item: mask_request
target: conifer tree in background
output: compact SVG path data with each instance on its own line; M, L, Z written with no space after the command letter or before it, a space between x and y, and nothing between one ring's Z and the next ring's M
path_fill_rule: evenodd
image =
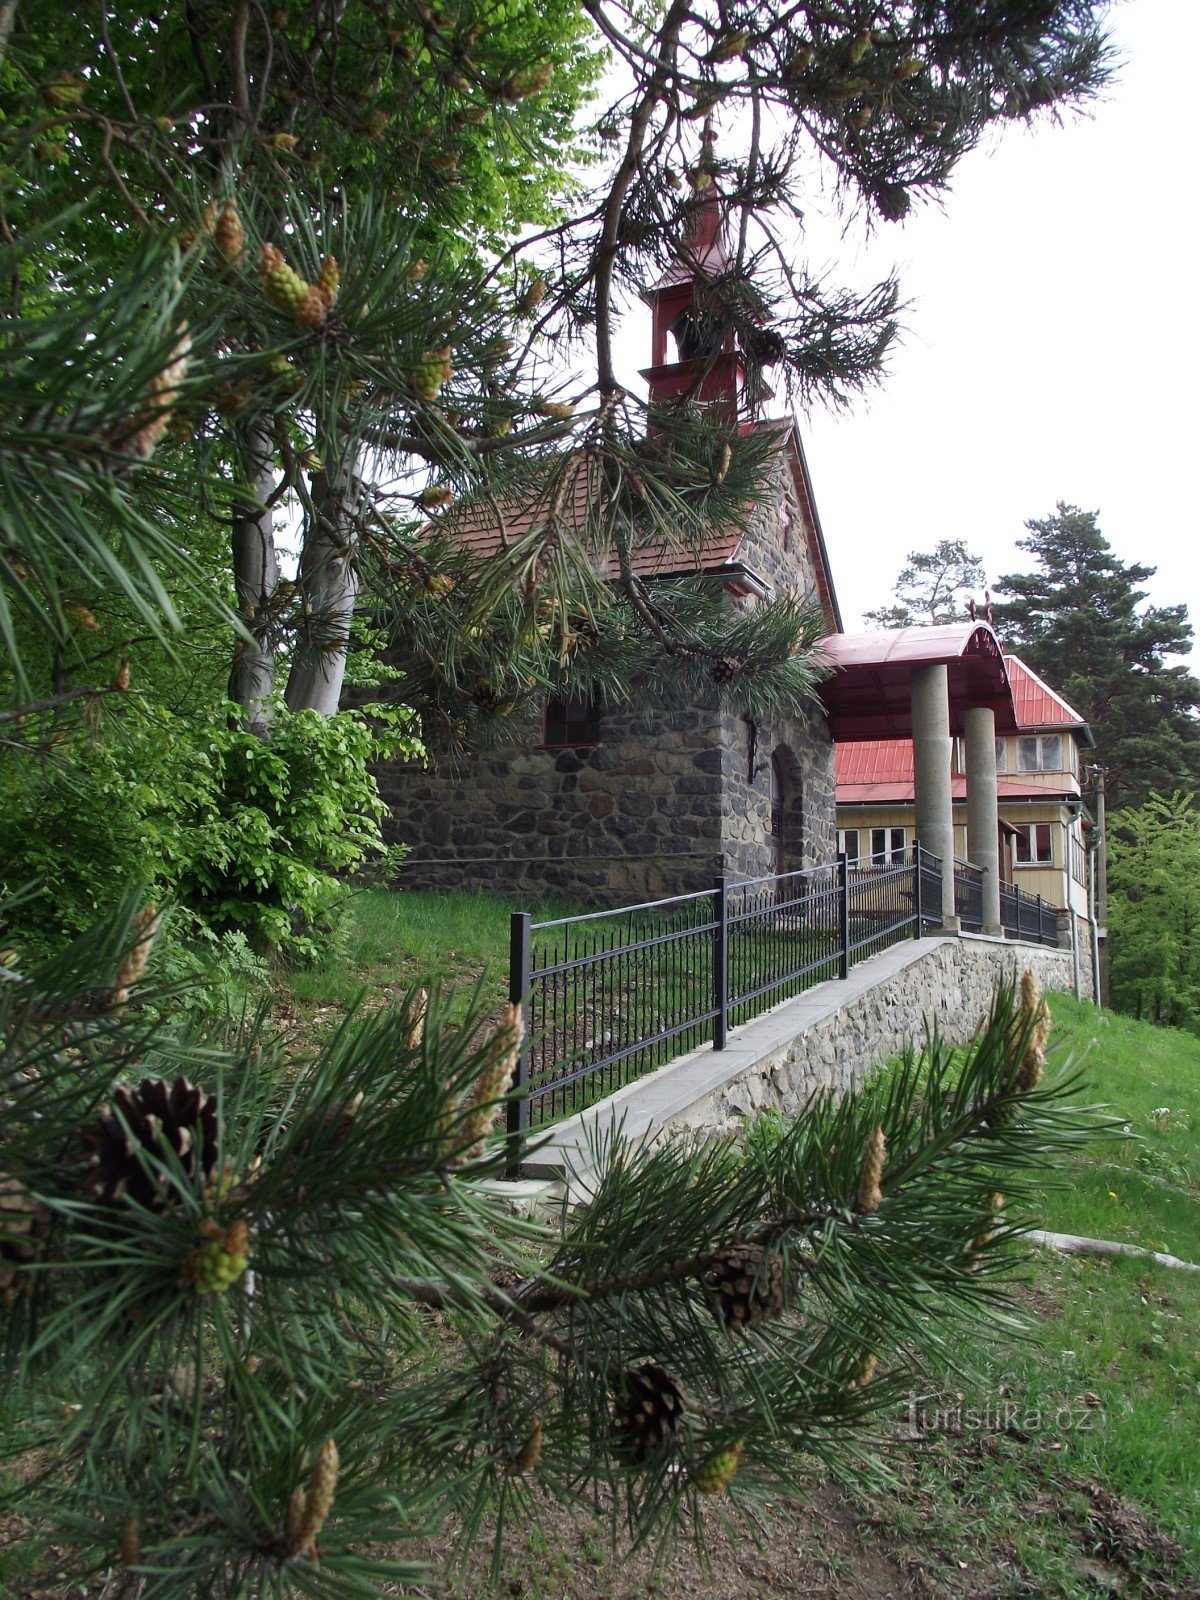
M967 620L971 614L970 603L978 598L986 582L983 564L969 550L964 540L940 540L931 552L911 551L896 580L894 604L864 613L864 620L884 629L918 625L938 625Z
M391 627L404 666L399 692L468 735L554 673L619 672L622 649L651 686L737 661L729 694L793 698L811 687L811 619L786 604L755 617L721 612L697 586L651 592L632 576L631 548L747 515L767 465L762 442L686 402L653 427L618 381L611 339L622 296L661 270L713 180L731 204L736 266L698 311L804 393L847 398L875 375L895 325L895 286L849 297L805 275L762 224L799 210L800 152L815 145L848 193L888 220L940 187L988 125L1079 101L1103 79L1104 44L1084 0L774 7L671 5L644 23L598 1L578 13L545 5L190 2L159 8L4 6L0 374L0 622L9 677L4 739L64 768L148 673L157 641L181 640L178 611L238 601L231 689L266 771L275 720L335 707L354 626ZM520 1017L450 1028L436 995L352 1020L311 1059L289 1055L263 1025L195 1038L152 964L162 919L131 889L97 926L52 955L30 956L6 938L0 970L0 1423L38 1469L22 1479L22 1515L76 1580L156 1597L370 1594L407 1583L413 1535L455 1516L466 1537L539 1487L568 1500L604 1493L639 1538L689 1525L701 1494L747 1506L791 1477L799 1451L854 1471L853 1429L960 1338L952 1312L989 1320L1028 1180L1091 1127L1041 1075L1047 1017L1036 993L1003 994L963 1065L935 1043L926 1058L750 1147L601 1152L593 1204L555 1230L514 1221L482 1185L504 1162L488 1134L520 1041ZM533 173L571 149L569 118L595 44L622 58L634 86L594 121L594 150L614 152L596 189L554 210ZM543 508L487 571L467 572L425 522L447 497L498 496ZM559 397L544 355L594 339L596 378ZM295 583L279 581L276 543L290 496L302 548ZM729 154L700 165L696 124L710 113L728 125ZM582 533L558 514L579 473L590 491ZM543 239L516 249L509 232L544 204ZM614 551L622 582L598 586L594 571ZM213 526L230 531L229 557L214 560Z
M1034 571L1001 576L996 587L1007 597L994 608L996 624L1007 645L1069 701L1089 723L1098 742L1094 760L1106 770L1110 805L1140 806L1154 791L1194 793L1200 780L1200 683L1176 657L1187 655L1194 638L1185 605L1147 606L1144 585L1156 569L1120 560L1098 527L1098 514L1059 502L1052 516L1026 522L1029 533L1018 545L1034 559Z

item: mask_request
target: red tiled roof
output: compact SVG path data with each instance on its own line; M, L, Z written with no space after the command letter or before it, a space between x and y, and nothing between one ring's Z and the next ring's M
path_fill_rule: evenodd
M470 501L441 521L441 526L482 560L494 556L544 521L549 511L549 497L544 494L531 505L517 494ZM736 561L743 539L740 532L715 530L706 535L699 548L685 544L669 545L664 541L638 546L632 552L632 567L639 576L652 577L722 568ZM598 466L580 462L560 511L563 522L570 532L586 541L588 517L603 505L603 492L598 481ZM615 553L608 558L609 576L616 577L620 571Z
M913 804L914 788L910 761L910 775L906 783L901 780L864 783L837 782L836 799L838 805L870 805ZM1001 779L997 781L998 799L1009 800L1037 798L1055 799L1073 792L1068 789L1023 783L1018 779ZM952 780L952 797L955 802L965 801L967 792L965 775L953 775Z
M531 505L516 493L469 500L438 520L437 530L459 540L481 560L497 555L505 546L531 531L548 514L549 500L544 494ZM744 541L741 531L710 529L699 545L658 541L635 547L630 556L636 575L648 578L707 572L717 574L739 562ZM814 539L810 551L819 594L832 624L840 629L840 615L801 441L793 419L758 419L744 424L743 431L772 430L778 434L780 447L789 451L796 480L796 488ZM597 463L581 464L560 511L566 526L575 536L586 542L589 510L594 517L604 501ZM608 575L613 578L619 576L619 563L611 551L607 557Z

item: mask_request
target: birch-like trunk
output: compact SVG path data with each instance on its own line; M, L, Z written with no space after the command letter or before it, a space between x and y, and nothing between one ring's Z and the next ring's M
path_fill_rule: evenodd
M289 710L313 709L330 716L339 708L358 581L354 558L354 504L359 491L353 469L325 467L313 477L312 506L299 563L298 590L301 607L294 657L285 697Z
M246 501L235 505L232 530L233 571L239 612L251 636L238 640L229 683L229 696L244 709L247 726L262 738L269 730L271 715L270 700L275 688L275 647L270 636L273 626L270 612L278 582L279 571L274 539L274 511L268 503L276 485L270 427L257 423L246 429L241 456L242 478L248 489Z

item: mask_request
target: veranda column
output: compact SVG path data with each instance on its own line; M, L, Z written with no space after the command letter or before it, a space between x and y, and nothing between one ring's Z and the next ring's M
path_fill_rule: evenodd
M982 869L982 924L984 933L998 935L1002 932L1000 918L998 817L995 717L991 707L970 707L965 713L965 757L967 784L967 858Z
M952 752L949 728L948 673L945 664L914 667L911 683L911 702L914 760L916 831L921 845L942 859L942 923L947 929L958 929L954 900L952 784L951 779Z

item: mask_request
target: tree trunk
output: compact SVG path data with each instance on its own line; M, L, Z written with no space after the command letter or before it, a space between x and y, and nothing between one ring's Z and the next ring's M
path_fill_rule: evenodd
M270 428L258 422L247 430L243 443L241 463L243 479L249 490L246 501L235 506L232 533L233 570L239 611L252 637L238 641L229 683L229 697L243 707L248 728L262 738L269 730L271 715L270 700L275 688L275 648L269 637L272 624L270 609L277 587L279 572L274 540L274 514L268 502L276 484Z
M354 559L354 515L360 490L352 468L325 467L313 478L311 514L300 558L298 585L301 608L295 653L285 696L289 710L315 709L328 716L338 711L358 582Z

